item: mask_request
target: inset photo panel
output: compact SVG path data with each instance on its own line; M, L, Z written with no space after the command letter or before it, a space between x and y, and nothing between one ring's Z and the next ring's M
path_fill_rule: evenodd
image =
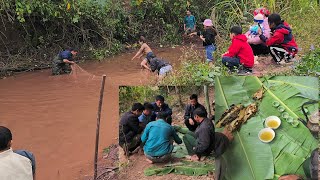
M215 125L216 131L222 132L227 130L232 132L233 139L222 156L216 159L216 168L219 174L216 179L236 180L241 179L251 180L264 179L294 180L301 179L318 179L318 157L319 107L319 81L317 77L287 76L253 77L254 76L240 77L215 77Z
M213 179L215 175L215 161L216 153L222 153L229 143L228 137L221 133L215 134L213 118L215 113L214 104L214 87L206 86L124 86L119 88L119 104L120 109L119 130L119 152L120 170L119 179L204 179Z

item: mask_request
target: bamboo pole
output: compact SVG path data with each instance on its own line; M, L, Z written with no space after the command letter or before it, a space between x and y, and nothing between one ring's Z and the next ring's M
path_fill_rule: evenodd
M94 180L96 180L97 176L97 168L98 154L99 138L100 125L100 121L102 105L103 100L104 90L106 75L103 75L102 78L100 94L100 97L98 107L97 119L96 136L95 148L94 165Z

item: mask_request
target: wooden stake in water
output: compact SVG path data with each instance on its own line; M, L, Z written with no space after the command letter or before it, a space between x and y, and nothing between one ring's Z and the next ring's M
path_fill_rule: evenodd
M102 105L103 100L104 90L106 75L103 75L102 78L101 88L100 92L100 96L98 108L97 119L96 136L95 148L94 165L94 180L98 179L97 178L97 168L98 154L99 138L100 125L100 121Z

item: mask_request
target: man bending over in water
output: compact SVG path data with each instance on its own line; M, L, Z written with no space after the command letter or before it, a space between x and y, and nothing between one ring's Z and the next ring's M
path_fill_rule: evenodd
M75 63L73 58L77 55L78 52L77 51L73 49L69 49L69 50L62 51L54 58L53 62L52 75L54 75L67 74L71 72L72 67L70 67L70 65L74 65Z
M148 44L147 45L146 40L144 36L140 36L139 43L141 46L141 47L134 57L130 60L133 60L138 57L141 58L145 53L146 57L146 58L142 60L141 64L140 64L142 68L145 68L151 71L152 70L148 67L147 60L147 59L153 56L155 56L152 51Z
M151 65L150 66L149 70L152 72L158 71L158 80L161 81L167 74L168 73L172 71L172 66L166 61L162 59L155 56L156 55L152 55L148 57L147 58L147 64Z

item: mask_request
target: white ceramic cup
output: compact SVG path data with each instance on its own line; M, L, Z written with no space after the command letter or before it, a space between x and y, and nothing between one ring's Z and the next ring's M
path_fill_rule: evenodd
M270 116L266 118L265 123L265 127L272 128L272 129L276 129L280 127L281 123L281 121L279 117L275 116ZM268 126L267 124L270 120L274 120L277 121L279 125L278 126L273 128Z
M260 131L258 135L258 136L260 140L261 141L265 143L269 143L270 142L274 139L275 135L275 133L273 129L269 128L265 128L261 130ZM264 132L271 132L272 136L272 139L268 141L262 140L260 137L260 135Z

